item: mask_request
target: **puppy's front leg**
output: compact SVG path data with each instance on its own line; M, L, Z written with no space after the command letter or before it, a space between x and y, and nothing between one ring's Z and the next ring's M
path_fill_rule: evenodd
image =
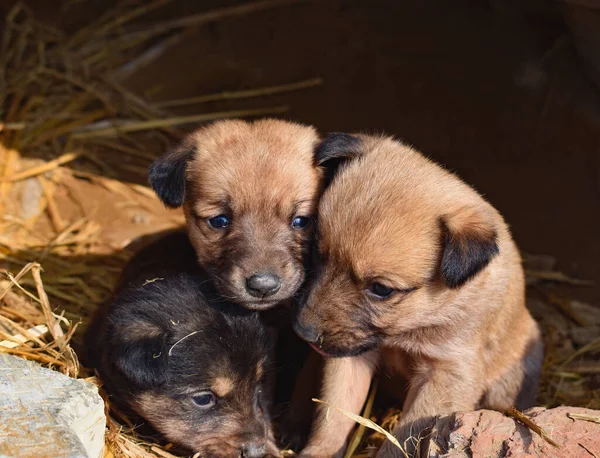
M289 445L290 448L297 449L306 445L316 408L315 403L310 400L319 396L320 386L322 382L322 370L324 363L323 358L317 353L311 350L300 373L297 378L292 396L290 405L284 417L282 428L282 434L283 442Z
M368 353L360 356L345 358L327 358L324 363L321 396L322 400L334 406L359 414L366 399L376 364L376 353ZM314 458L337 457L342 456L348 435L354 426L355 422L337 411L325 405L320 404L317 408L317 413L307 447L299 455L303 458Z
M478 381L482 379L463 365L457 364L452 367L440 368L419 368L416 376L410 380L411 387L408 391L401 420L393 433L404 449L404 453L388 441L384 443L377 455L378 458L391 458L411 456L418 456L425 446L426 431L433 426L434 421L437 416L450 414L455 412L473 410L477 405L483 393L483 388Z

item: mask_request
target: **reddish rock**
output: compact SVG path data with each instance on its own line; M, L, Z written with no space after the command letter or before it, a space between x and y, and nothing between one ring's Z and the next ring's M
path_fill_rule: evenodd
M515 458L543 457L548 458L600 458L600 424L585 420L569 418L569 414L583 415L600 420L600 411L574 407L561 407L552 409L534 408L525 412L530 419L543 428L549 437L560 446L557 448L544 441L541 437L519 422L498 412L484 410L462 413L438 420L429 449L428 457L463 458L494 458L498 457Z

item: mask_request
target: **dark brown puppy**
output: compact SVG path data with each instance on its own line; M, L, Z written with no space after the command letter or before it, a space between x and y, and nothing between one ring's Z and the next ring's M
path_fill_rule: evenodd
M263 389L269 368L267 332L257 313L245 310L224 300L210 290L210 282L199 273L193 250L184 233L174 233L163 238L141 251L126 267L119 292L113 302L99 311L86 335L87 363L96 368L113 402L125 411L133 411L146 420L169 440L204 457L263 457L268 452L278 455L277 448L273 445L268 410L270 389ZM175 267L168 264L174 249L181 254Z
M481 407L502 410L514 405L521 409L533 404L543 353L539 330L525 306L524 277L518 250L501 215L470 187L411 148L390 138L331 134L318 149L319 162L343 162L319 204L318 261L308 298L299 311L295 330L323 354L338 358L326 358L321 397L330 404L358 413L364 403L373 372L379 366L386 374L401 373L410 381L401 421L394 434L410 451L415 447L408 437L417 438L436 416ZM321 408L303 456L339 456L354 422L334 411ZM380 457L405 456L388 441L379 453Z
M314 128L268 118L251 123L239 120L221 121L200 129L187 137L180 148L158 159L151 167L149 175L151 185L164 203L173 208L183 206L186 217L188 235L197 253L199 264L211 275L217 288L222 295L247 308L263 310L292 297L304 280L304 260L312 230L312 222L321 185L321 169L314 163L314 149L319 139Z

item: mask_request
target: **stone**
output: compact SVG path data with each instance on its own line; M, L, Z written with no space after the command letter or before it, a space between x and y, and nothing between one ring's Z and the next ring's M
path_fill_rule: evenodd
M43 458L47 457L98 458L103 454L106 421L103 401L96 386L81 379L75 379L15 356L0 353L0 458Z
M536 407L524 412L533 422L545 430L546 434L560 446L558 448L544 441L541 437L524 425L512 418L495 411L483 410L461 413L438 419L428 449L427 457L462 458L480 457L491 458L513 458L517 457L528 458L587 458L600 457L600 424L590 421L576 418L582 416L600 421L600 411L575 407L561 407L550 409Z

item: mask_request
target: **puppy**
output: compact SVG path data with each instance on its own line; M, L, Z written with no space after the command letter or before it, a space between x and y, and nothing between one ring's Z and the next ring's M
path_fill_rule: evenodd
M283 347L298 346L293 342L289 345L280 339L297 338L291 330L291 299L304 281L306 259L312 238L316 203L322 188L322 168L315 163L314 152L319 138L314 128L274 119L253 121L229 120L215 122L189 135L178 148L155 161L149 170L149 181L161 200L172 209L183 206L188 234L197 254L198 264L209 274L221 295L246 308L265 311L270 308L270 315L266 317L277 340L278 366L277 400L282 402L288 399L286 377L294 378L297 371L298 355L291 355ZM173 251L171 256L182 256L179 252ZM277 334L277 329L290 331Z
M318 140L317 132L311 127L273 119L266 119L251 123L239 120L224 120L200 129L188 136L180 147L155 161L150 168L149 177L151 185L165 205L174 208L183 206L189 237L196 251L199 264L209 273L221 295L247 308L264 310L292 297L304 281L304 259L312 232L312 223L321 186L322 170L314 163L314 150Z
M386 374L402 373L410 382L400 423L394 433L401 443L412 453L416 444L407 438L418 439L436 416L477 408L506 409L514 404L520 410L533 404L543 356L539 328L525 307L524 278L519 254L502 216L468 185L409 147L390 138L361 135L332 134L318 147L317 158L322 165L333 164L339 167L318 208L317 263L309 292L294 324L296 332L326 357L321 396L328 403L359 414L373 374L378 366ZM310 457L341 456L353 422L340 414L320 407L308 444L300 456ZM379 452L380 457L405 456L388 441Z
M120 291L112 303L100 309L86 334L87 363L96 368L112 401L125 412L132 412L144 418L169 441L205 457L263 457L268 453L279 454L272 442L268 405L268 389L263 389L269 368L267 333L257 313L245 310L220 298L210 288L210 282L199 273L193 252L184 233L174 233L142 250L125 269ZM165 254L177 248L192 255L179 258L181 266L194 265L196 271L192 274L171 267Z

